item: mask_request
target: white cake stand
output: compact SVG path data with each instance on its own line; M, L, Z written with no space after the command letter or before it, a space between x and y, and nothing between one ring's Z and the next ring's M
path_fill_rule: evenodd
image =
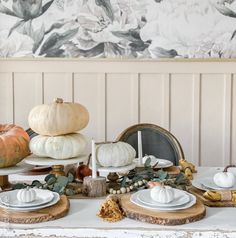
M136 163L132 163L132 164L126 166L118 167L103 167L99 165L97 165L97 169L99 172L108 173L125 173L135 168L136 167Z
M65 165L76 164L76 163L85 162L88 160L88 155L83 155L69 159L54 159L47 157L39 157L35 155L31 155L25 159L25 161L26 163L31 165L46 166L50 166L52 167L52 171L50 173L57 175L55 176L60 176L65 175L64 168Z
M104 167L97 165L97 171L108 174L107 177L107 178L109 181L109 188L111 188L115 189L119 187L119 183L118 185L117 180L119 179L119 175L116 173L128 173L128 172L136 167L136 163L134 162L131 164L126 166L118 167Z
M31 170L34 166L29 164L25 163L25 159L14 166L5 168L1 168L0 171L0 185L1 189L6 189L11 187L11 185L8 178L8 175L12 174L16 174L24 172Z

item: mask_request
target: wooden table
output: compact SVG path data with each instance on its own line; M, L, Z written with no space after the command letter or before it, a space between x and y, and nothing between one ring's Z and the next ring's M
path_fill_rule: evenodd
M0 237L58 237L85 237L134 238L185 238L203 238L207 237L214 238L236 238L236 208L207 208L207 214L205 219L194 223L177 226L162 226L149 224L136 221L127 218L117 223L110 223L104 222L96 216L96 214L103 199L97 199L75 200L71 200L71 208L69 214L65 217L58 220L32 225L24 225L0 223ZM202 168L204 167L198 169L199 171L197 176L216 172L216 168ZM10 179L16 179L20 180L29 179L29 177L19 176L11 176ZM36 179L35 176L32 178Z

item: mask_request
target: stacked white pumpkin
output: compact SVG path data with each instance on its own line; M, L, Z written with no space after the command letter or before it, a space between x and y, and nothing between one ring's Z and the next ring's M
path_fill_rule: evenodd
M85 136L78 132L87 126L89 119L89 114L86 108L82 105L78 103L64 102L63 103L63 99L56 98L53 103L49 104L38 105L31 110L28 118L28 122L31 129L37 133L38 135L32 138L30 142L30 149L33 154L40 157L49 157L55 159L68 159L80 156L84 153L86 148L87 142Z

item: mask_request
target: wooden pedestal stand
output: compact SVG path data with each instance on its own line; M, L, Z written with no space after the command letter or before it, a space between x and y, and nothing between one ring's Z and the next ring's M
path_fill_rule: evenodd
M111 188L115 189L119 189L120 185L118 183L119 176L118 174L114 172L110 172L107 177L107 178L109 182L108 187Z
M64 167L63 165L53 165L51 166L52 170L51 169L50 174L54 174L56 177L61 176L65 176Z
M90 176L88 176L84 178L83 183L83 189L85 194L90 197L101 197L106 195L106 179L105 177L101 177L93 178Z
M31 155L25 159L25 162L32 165L45 166L50 166L52 167L52 171L50 173L55 175L58 176L63 176L65 175L64 168L65 165L76 164L82 162L86 162L88 158L88 156L86 155L84 155L77 157L69 159L60 160L44 157L40 157L33 155Z
M0 186L3 190L7 189L11 187L11 185L8 178L8 175L2 175L4 176L0 176Z
M26 164L24 161L22 161L16 165L12 167L2 168L0 170L0 186L2 190L8 189L11 188L11 185L8 178L8 175L12 174L16 174L24 172L31 170L34 166Z

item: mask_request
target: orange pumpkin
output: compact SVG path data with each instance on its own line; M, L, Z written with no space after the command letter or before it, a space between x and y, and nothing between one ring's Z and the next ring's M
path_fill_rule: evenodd
M29 143L30 139L28 135L24 130L24 129L18 126L11 124L0 125L0 168L8 167L16 165L18 163L29 154Z

